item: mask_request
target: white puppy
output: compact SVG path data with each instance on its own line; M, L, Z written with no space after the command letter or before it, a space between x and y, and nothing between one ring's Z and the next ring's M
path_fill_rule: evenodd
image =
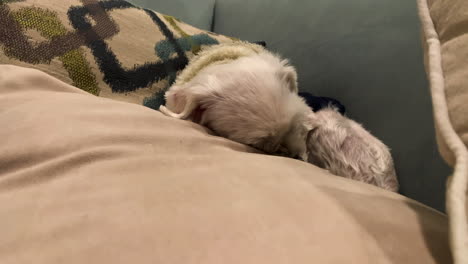
M313 164L323 168L338 176L349 178L371 184L394 192L398 191L399 186L392 158L388 147L372 135L356 122L343 116L333 108L325 108L313 114L309 115L309 126L314 127L309 133L307 140L308 161Z
M297 75L295 69L283 60L257 45L242 42L231 44L224 44L211 47L202 52L192 60L165 95L166 105L160 107L160 111L169 116L177 118L191 120L209 128L219 135L241 143L247 144L271 154L281 152L288 156L306 158L306 146L305 141L308 129L305 127L307 116L311 111L302 98L297 95Z

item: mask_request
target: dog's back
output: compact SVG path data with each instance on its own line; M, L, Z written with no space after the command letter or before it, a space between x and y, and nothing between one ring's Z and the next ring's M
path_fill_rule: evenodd
M392 158L388 147L379 140L373 136L360 125L354 121L343 116L333 109L329 108L320 111L311 116L310 118L315 127L309 134L307 141L309 162L326 169L336 175L364 182L378 186L391 191L398 191L398 183Z

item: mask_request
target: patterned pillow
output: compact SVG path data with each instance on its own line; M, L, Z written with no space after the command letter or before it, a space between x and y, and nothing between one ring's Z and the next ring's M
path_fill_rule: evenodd
M200 50L201 46L236 41L236 39L201 30L186 24L173 17L137 7L125 1L119 0L98 1L94 0L0 0L0 64L11 64L39 69L65 82L96 95L123 101L141 104L154 108L160 104L162 92L174 81L177 72L184 68L190 58Z

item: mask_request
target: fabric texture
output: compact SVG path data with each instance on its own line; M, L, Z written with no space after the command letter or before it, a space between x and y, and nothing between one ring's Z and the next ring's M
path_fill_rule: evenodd
M39 69L83 90L103 97L145 105L151 107L162 91L168 87L174 79L177 72L184 68L190 58L200 50L202 46L234 41L233 39L187 25L176 18L146 9L140 8L122 0L99 1L95 0L66 0L62 1L44 0L13 0L0 2L0 63L24 66Z
M0 156L0 264L107 263L170 263L174 264L207 263L253 263L257 264L302 263L358 263L362 264L415 263L450 263L446 216L403 196L369 185L334 176L310 164L291 159L259 154L249 147L212 135L202 127L190 122L165 117L161 113L142 106L93 96L37 70L0 64L0 137L3 141Z
M468 2L463 0L418 0L419 11L424 35L424 45L426 53L425 62L430 83L438 141L440 152L444 158L453 168L453 173L447 184L447 211L449 216L451 245L455 263L468 263L468 219L467 215L468 165L468 89L467 85L468 75L468 67L466 60L468 53Z

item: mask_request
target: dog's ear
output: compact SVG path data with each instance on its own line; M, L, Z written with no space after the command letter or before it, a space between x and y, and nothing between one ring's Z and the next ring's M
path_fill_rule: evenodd
M174 86L165 94L167 106L160 106L159 110L166 115L172 117L180 119L190 119L196 110L200 108L199 96L198 96L192 92L196 90L201 91L207 90L202 86L186 86L184 87ZM194 114L201 114L199 118L201 118L202 112ZM202 94L204 92L199 92Z
M281 68L280 72L278 73L281 80L285 82L288 86L291 92L296 93L298 93L297 74L297 73L294 67L289 65L285 65L285 66Z

